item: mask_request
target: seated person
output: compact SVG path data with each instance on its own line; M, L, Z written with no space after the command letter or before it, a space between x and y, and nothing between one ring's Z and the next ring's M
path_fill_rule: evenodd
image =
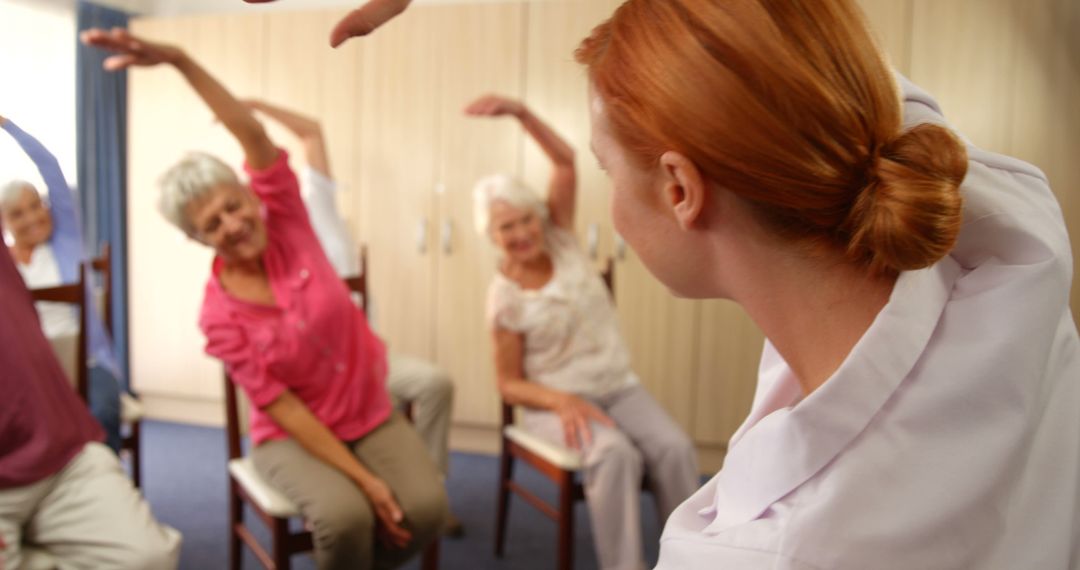
M496 371L500 393L505 403L524 406L523 423L530 432L581 451L584 463L584 485L600 566L605 569L638 569L643 567L640 516L640 489L643 473L649 476L658 505L661 522L699 487L696 452L689 438L640 384L618 329L615 309L604 283L578 245L573 233L576 181L573 150L521 103L492 95L475 101L466 111L473 116L514 116L554 162L546 204L531 190L507 176L498 175L478 182L474 198L478 230L490 237L501 252L498 270L488 292L488 315L494 338Z
M156 521L144 499L125 474L115 454L102 444L103 432L70 385L44 334L30 297L7 248L0 248L0 314L4 314L4 324L0 328L0 359L4 369L0 377L0 393L4 401L0 408L0 568L19 570L28 561L25 546L44 551L63 568L86 568L124 570L164 570L177 568L181 539L178 532Z
M289 166L287 153L276 147L250 111L180 48L144 40L117 29L84 31L83 42L116 52L104 63L108 69L165 64L176 68L242 146L251 183L242 185L229 167L210 155L192 153L162 176L160 207L167 220L215 253L199 322L207 338L207 352L223 361L234 382L244 390L253 404L251 421L252 457L257 472L298 506L313 530L316 562L321 569L395 568L440 534L446 517L447 499L436 467L413 429L401 415L392 412L385 386L387 366L384 346L370 328L321 248L304 207L297 179Z
M300 175L305 204L321 246L338 275L343 278L360 275L359 254L337 209L336 194L339 187L332 177L329 158L321 125L313 119L262 101L247 101L248 106L281 124L301 141L306 165ZM454 386L447 374L433 364L416 357L390 352L387 386L396 408L405 402L412 403L414 425L445 480L448 470L448 440L454 392ZM446 532L457 537L465 531L457 518L451 515L448 520ZM362 300L370 322L374 323L371 298Z
M0 116L0 128L9 133L36 165L49 190L49 201L45 202L32 184L19 180L8 182L0 191L0 216L13 239L10 251L28 288L46 288L77 281L79 266L85 262L83 242L73 193L67 184L56 159L42 144L8 119ZM111 339L105 328L94 303L87 303L87 321L89 349L88 395L91 413L104 427L107 445L118 453L121 444L120 421L120 370ZM80 327L77 309L65 303L39 302L36 307L46 336L51 339L76 336ZM94 299L88 284L87 299Z

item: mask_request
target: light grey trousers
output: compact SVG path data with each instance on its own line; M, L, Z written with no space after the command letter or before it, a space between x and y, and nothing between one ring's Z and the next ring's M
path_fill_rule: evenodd
M593 443L584 450L584 488L600 567L605 570L640 570L643 566L640 496L643 472L648 474L662 524L676 507L699 488L699 476L695 449L690 439L642 386L636 385L599 398L587 398L616 422L616 428L610 428L590 421ZM526 410L522 419L525 429L560 445L566 445L559 415L549 411Z
M52 476L27 486L0 490L0 559L0 569L19 570L27 562L23 546L44 552L64 569L167 570L177 568L181 539L177 531L158 522L151 513L149 506L123 470L115 454L102 443L90 443L62 469Z
M430 455L444 477L448 474L448 440L454 392L453 385L448 375L444 371L433 364L415 357L391 353L388 358L389 368L387 379L387 388L393 400L394 407L399 408L403 402L413 403L413 424Z
M377 519L365 495L356 484L343 473L311 455L294 439L268 441L256 447L251 454L256 470L271 484L297 505L312 527L316 563L321 570L360 570L394 568L402 564L441 534L448 511L448 499L439 473L415 431L401 415L395 412L388 420L359 440L348 444L361 463L389 486L404 514L404 525L414 536L406 549L388 548L375 539Z

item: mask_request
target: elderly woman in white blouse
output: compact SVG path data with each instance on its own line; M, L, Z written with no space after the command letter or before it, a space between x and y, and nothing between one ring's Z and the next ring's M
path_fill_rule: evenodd
M511 116L517 119L554 164L546 201L509 176L497 175L482 180L475 189L476 229L489 237L501 252L498 270L488 292L488 316L494 339L498 387L504 402L524 407L523 422L532 433L581 451L584 462L584 485L600 566L605 569L637 569L643 567L639 496L642 474L649 474L662 520L699 487L695 451L689 438L646 391L631 368L629 356L618 328L615 310L604 284L573 235L576 183L573 149L520 102L489 95L472 103L465 112L473 116Z

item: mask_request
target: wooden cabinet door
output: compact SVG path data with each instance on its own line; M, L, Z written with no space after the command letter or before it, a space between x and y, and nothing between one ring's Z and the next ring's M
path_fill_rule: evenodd
M590 148L591 133L587 92L588 84L585 68L574 60L574 50L593 28L611 15L620 2L613 0L538 0L527 4L528 29L525 62L524 101L575 148L578 181L576 232L582 244L598 262L612 254L612 232L603 230L610 227L609 201L610 183L607 177L599 168ZM546 192L551 163L537 145L528 139L524 145L523 180L539 192Z
M452 377L457 387L454 418L459 424L496 425L499 410L489 331L485 321L486 291L495 270L495 252L488 238L474 231L472 189L478 179L499 171L519 175L522 137L520 127L509 120L468 118L463 113L464 106L477 96L492 92L520 98L522 86L525 14L524 5L517 3L442 5L428 8L438 22L439 54L434 60L438 62L438 149L439 173L436 199L439 227L432 230L438 234L437 255L435 340L437 361Z
M695 410L694 437L699 444L712 446L721 457L730 438L749 413L756 386L758 369L764 336L739 305L725 299L699 302L700 320L697 339L697 381L694 399ZM719 465L705 465L707 459L702 466L714 470ZM713 457L714 462L720 457Z
M434 205L439 156L437 133L439 90L438 31L443 27L430 8L419 6L362 41L361 51L359 132L360 152L352 164L363 192L350 213L358 222L359 237L368 245L370 282L375 328L387 340L390 350L428 359L434 358L436 240L434 235L437 223Z
M911 31L912 13L912 0L859 0L858 3L865 13L872 29L878 39L882 48L888 56L892 65L902 73L906 74L910 72Z
M242 152L175 70L166 66L132 69L129 76L129 226L131 361L132 379L151 405L158 395L189 402L194 409L201 404L216 405L221 395L221 366L203 353L204 338L196 326L206 281L209 275L212 251L190 240L164 220L157 211L158 177L190 150L209 151L239 169ZM257 15L133 20L133 31L152 39L179 44L236 93L260 93L263 75L260 60L251 58L263 41L263 20ZM221 421L210 412L202 410L192 412L198 421Z

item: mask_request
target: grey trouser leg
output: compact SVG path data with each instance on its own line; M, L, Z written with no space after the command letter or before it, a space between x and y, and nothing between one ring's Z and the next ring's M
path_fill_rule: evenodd
M449 377L445 372L429 362L414 357L392 353L389 358L389 371L387 379L387 387L397 408L402 402L411 402L413 406L413 421L416 430L437 466L445 477L448 472L448 439L453 401L454 387Z

